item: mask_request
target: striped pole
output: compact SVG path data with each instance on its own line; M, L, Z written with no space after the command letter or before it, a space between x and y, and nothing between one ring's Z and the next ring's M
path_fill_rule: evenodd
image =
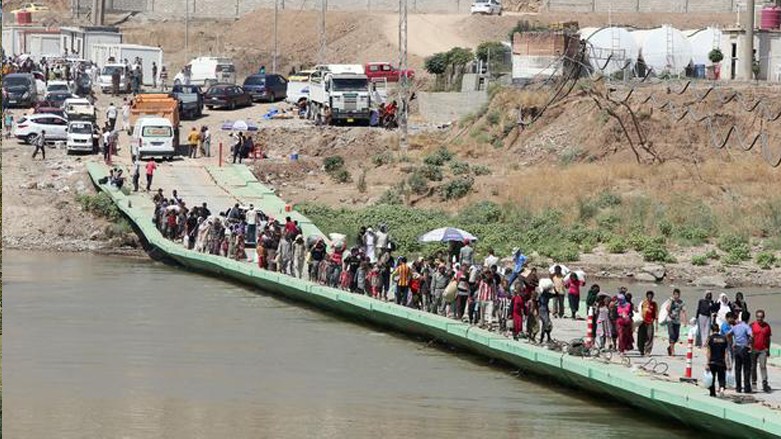
M593 343L594 333L594 325L593 321L594 319L593 307L588 307L587 314L587 332L585 342L586 345L590 347Z
M692 378L692 370L693 348L693 336L691 332L689 332L687 343L687 350L686 363L685 378Z

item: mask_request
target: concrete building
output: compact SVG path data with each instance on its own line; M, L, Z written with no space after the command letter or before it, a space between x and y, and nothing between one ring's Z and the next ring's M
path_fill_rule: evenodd
M562 56L566 55L571 58L575 57L580 47L580 42L577 34L561 32L525 32L514 34L512 44L512 83L523 83L538 77L543 78L552 74L562 67L564 60Z
M61 28L61 42L62 54L72 55L87 59L92 52L93 45L98 44L118 44L123 42L123 38L117 27L93 26L85 27L65 27Z
M760 66L759 79L774 82L781 82L781 30L771 30L755 29L754 34L754 59L758 61ZM746 39L744 30L740 28L722 29L721 48L724 58L721 64L720 80L731 80L740 79L739 67L741 59L740 58Z
M3 25L2 36L2 47L5 54L9 56L13 55L30 54L34 59L39 60L41 56L50 55L59 55L61 51L60 32L58 28L48 28L44 26L36 25L27 25L7 24Z

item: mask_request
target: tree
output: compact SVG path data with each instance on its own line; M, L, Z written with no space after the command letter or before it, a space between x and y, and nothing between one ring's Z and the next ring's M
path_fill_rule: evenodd
M708 58L713 64L717 64L722 61L724 57L722 52L720 49L716 48L709 52Z
M474 59L471 49L468 48L454 47L447 54L447 58L450 65L454 67L458 66L462 67Z
M447 53L441 53L437 53L425 59L425 68L428 73L436 75L440 75L444 73L447 69L449 62Z
M490 53L490 58L498 58L503 55L509 52L509 48L502 43L497 41L491 41L487 42L484 42L479 45L478 46L475 53L476 58L484 62L488 60Z

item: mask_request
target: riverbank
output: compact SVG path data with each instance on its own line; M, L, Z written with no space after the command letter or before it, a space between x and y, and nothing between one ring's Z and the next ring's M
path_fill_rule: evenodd
M585 390L595 395L617 400L651 413L674 419L700 431L707 430L738 437L775 437L781 432L777 410L762 405L768 403L775 408L776 401L765 401L767 396L756 394L762 404L741 405L733 403L730 398L709 398L701 388L677 382L677 371L662 379L657 370L642 372L641 367L636 371L610 360L606 362L574 356L532 344L517 342L495 333L437 315L314 284L260 269L253 264L186 250L181 244L164 239L151 222L154 205L148 197L142 194L125 195L104 185L102 189L110 195L147 240L151 254L155 257L179 264L187 268L256 286L263 290L310 303L316 306L407 333L424 336L517 366L526 372L555 380L565 385ZM284 203L268 192L238 167L213 174L216 185L245 202L254 202L259 208L276 215L280 206L284 209ZM90 168L94 181L106 174L106 167L94 166ZM188 189L197 194L209 189L201 187ZM174 176L180 184L189 174ZM244 201L245 194L252 197Z
M47 148L47 160L31 159L32 147L13 139L2 141L3 171L2 187L3 191L3 247L9 249L78 252L88 251L102 254L143 255L135 235L130 228L118 221L88 212L80 200L98 195L84 167L87 162L99 160L96 156L68 156L63 149Z

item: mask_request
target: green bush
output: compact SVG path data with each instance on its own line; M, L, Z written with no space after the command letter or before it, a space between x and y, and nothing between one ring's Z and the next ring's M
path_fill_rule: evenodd
M456 218L460 223L469 224L482 224L497 223L501 221L503 216L502 209L495 203L488 201L481 201L477 203L471 204L460 211Z
M661 262L672 263L676 262L675 258L672 256L664 245L657 242L651 242L642 249L642 254L645 261L650 262Z
M474 175L479 176L488 175L492 174L492 170L489 166L485 165L477 165L472 168Z
M706 252L704 256L708 259L717 260L720 258L718 252L715 250L711 250L707 252Z
M669 220L665 219L661 219L657 225L659 231L662 235L667 237L671 236L671 235L673 231L673 226L672 224Z
M343 157L337 155L333 156L327 157L324 160L324 167L325 171L329 174L338 170L342 169L345 163Z
M102 217L114 222L118 222L123 219L122 213L116 206L110 197L105 192L99 192L97 195L83 194L76 195L76 200L84 210L97 216Z
M744 235L732 234L727 234L720 237L717 244L718 248L726 253L725 262L731 265L751 259L751 251L748 237Z
M613 236L607 243L606 248L609 253L614 254L621 254L625 253L628 249L628 244L624 237L617 236Z
M408 178L408 184L412 192L418 195L424 195L428 190L428 185L426 177L419 171L412 173Z
M610 231L614 231L621 221L621 219L618 215L614 214L600 214L596 219L597 225L602 229Z
M394 187L385 191L375 203L375 205L402 205L403 201L399 192L398 188Z
M767 270L771 269L778 261L774 253L770 252L761 252L756 255L756 262L762 269Z
M598 204L587 198L581 198L577 200L578 213L578 217L580 221L587 221L593 218L598 214L599 208Z
M384 165L393 163L394 159L392 153L388 152L383 153L372 156L372 162L375 167L379 167Z
M600 194L597 199L597 203L598 207L602 208L606 208L613 207L620 205L622 201L621 197L612 193L608 191L605 191Z
M574 147L568 147L563 150L560 154L560 165L568 165L577 162L584 155L583 151L578 148Z
M441 167L428 164L420 168L420 172L427 180L432 181L441 181L443 178L443 173Z
M434 166L441 166L453 159L454 155L448 149L444 147L440 147L437 151L424 157L424 164Z
M352 181L351 175L349 171L345 169L339 169L329 173L333 180L339 183L347 183Z
M707 243L709 232L701 227L690 225L686 225L679 228L676 228L673 234L677 243L683 246L698 246Z
M486 116L486 120L489 124L494 125L498 124L501 119L501 114L497 111L492 111Z
M461 198L467 195L472 189L474 182L474 178L470 176L463 176L461 177L455 178L444 184L439 187L439 193L442 200L452 200Z
M691 264L697 266L703 266L707 265L708 259L706 255L696 255L691 257Z
M451 172L455 175L464 175L470 173L470 165L464 161L452 160L450 166Z

